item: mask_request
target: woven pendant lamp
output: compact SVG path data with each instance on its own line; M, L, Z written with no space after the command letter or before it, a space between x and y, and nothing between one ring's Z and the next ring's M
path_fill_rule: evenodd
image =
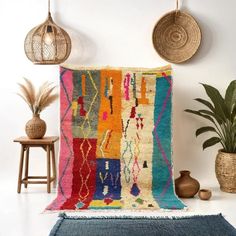
M54 64L59 64L65 61L69 57L71 50L71 40L67 32L55 24L51 16L50 9L50 0L48 0L48 16L45 22L33 28L27 35L25 39L24 45L25 53L29 60L30 60L35 64L47 65Z

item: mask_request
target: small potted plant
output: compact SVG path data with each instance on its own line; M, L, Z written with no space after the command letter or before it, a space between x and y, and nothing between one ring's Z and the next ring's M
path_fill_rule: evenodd
M236 80L233 80L229 85L226 90L224 98L222 97L219 91L215 88L211 86L206 84L202 84L210 100L205 100L201 98L194 99L205 107L200 110L194 110L186 109L185 111L201 117L209 121L213 125L202 127L196 130L196 136L197 136L206 132L210 132L214 135L203 143L203 149L207 148L216 144L219 143L222 145L222 149L219 150L216 159L215 166L216 176L220 185L221 191L236 193Z
M33 116L33 118L27 122L25 127L25 131L28 137L32 139L39 139L43 137L45 135L46 131L46 122L41 119L40 118L40 113L47 107L51 104L58 98L58 94L53 92L57 86L53 86L53 84L48 82L43 83L39 88L37 92L36 91L34 86L31 81L25 78L24 77L25 82L24 84L22 83L18 83L18 84L20 88L20 93L17 94L28 104Z

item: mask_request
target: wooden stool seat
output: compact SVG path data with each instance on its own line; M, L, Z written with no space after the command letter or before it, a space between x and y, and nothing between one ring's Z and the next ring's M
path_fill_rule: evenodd
M27 137L20 137L14 140L14 142L17 142L21 144L21 152L19 169L18 182L17 192L20 193L21 191L21 184L24 184L25 188L27 188L28 184L47 184L47 192L50 193L51 191L51 182L52 182L56 180L56 168L55 153L54 144L59 138L56 136L52 136L50 137L44 137L41 139L30 139ZM47 154L47 176L28 176L29 162L29 152L31 147L39 147L43 148L46 152ZM25 161L25 169L24 178L22 178L23 169L24 163L24 159ZM51 161L52 163L52 170L53 174L51 177ZM46 179L44 180L41 179Z

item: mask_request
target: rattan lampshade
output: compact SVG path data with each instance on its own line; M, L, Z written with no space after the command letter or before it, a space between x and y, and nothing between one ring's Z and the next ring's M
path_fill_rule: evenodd
M24 45L25 53L29 60L30 60L35 64L59 64L65 61L69 57L71 50L71 40L67 32L55 24L51 16L50 9L50 0L48 2L48 16L45 22L33 28L27 35L25 39Z

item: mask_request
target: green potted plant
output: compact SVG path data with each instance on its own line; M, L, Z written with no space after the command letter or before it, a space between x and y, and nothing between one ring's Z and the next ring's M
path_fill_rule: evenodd
M216 176L220 185L221 190L227 192L231 192L236 193L236 80L233 80L226 89L224 98L217 89L211 86L206 84L202 84L210 100L206 100L201 98L194 99L205 107L203 109L197 110L186 109L185 111L201 117L205 119L211 123L211 125L202 127L196 130L196 137L206 132L210 132L214 135L205 141L202 145L204 149L219 143L222 145L222 149L219 150L216 159L215 166Z
M18 84L20 88L20 93L17 94L26 102L30 109L32 113L33 118L27 122L25 127L25 131L28 137L32 139L39 139L43 137L45 135L46 131L46 125L45 121L40 118L40 113L47 107L51 104L58 98L58 94L53 92L54 91L56 87L51 84L53 83L46 82L42 84L39 88L37 92L36 91L35 87L30 80L24 78L25 82L24 84L22 83L18 83Z

